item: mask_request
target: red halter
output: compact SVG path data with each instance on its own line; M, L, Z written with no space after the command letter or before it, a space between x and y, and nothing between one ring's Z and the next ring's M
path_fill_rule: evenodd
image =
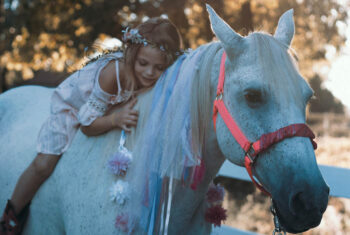
M230 114L227 109L223 101L223 89L225 77L225 65L226 53L224 52L222 56L220 67L219 79L217 89L217 96L214 102L213 118L214 126L215 131L216 129L216 118L219 111L221 117L235 139L243 149L245 153L245 167L252 181L261 191L270 196L271 196L269 192L259 183L255 180L253 176L252 169L254 163L258 157L258 154L266 150L272 145L281 141L287 138L298 136L299 137L309 137L315 150L318 146L314 140L315 136L309 127L305 123L294 124L284 127L274 132L262 135L258 141L254 142L250 142L239 128L234 119Z

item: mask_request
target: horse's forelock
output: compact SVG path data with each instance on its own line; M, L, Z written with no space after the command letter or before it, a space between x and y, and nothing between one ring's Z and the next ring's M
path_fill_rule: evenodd
M278 99L286 98L285 102L295 102L298 106L302 105L303 97L302 99L301 78L295 58L294 60L293 50L286 45L280 42L270 35L261 32L258 32L248 35L253 38L254 50L251 52L256 53L257 63L262 66L262 77L270 92L272 94Z

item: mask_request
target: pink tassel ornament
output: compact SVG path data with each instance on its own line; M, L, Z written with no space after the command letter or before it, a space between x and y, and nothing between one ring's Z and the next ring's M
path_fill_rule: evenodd
M211 207L206 210L205 216L205 220L210 223L212 223L215 227L217 226L221 226L222 221L226 220L227 216L226 214L226 210L220 205L216 205L216 206Z
M122 214L117 215L115 222L115 227L121 231L129 234L134 232L135 228L135 220L132 220L129 215L125 213L120 213Z
M214 203L222 203L222 200L223 202L225 192L223 187L220 185L211 184L208 190L206 195L207 197L207 202L211 204Z
M118 230L119 229L124 232L128 232L128 215L123 213L121 214L116 217L115 226Z
M118 151L115 155L114 154L108 162L108 167L112 172L114 174L118 176L124 176L126 173L128 168L131 163L131 158L127 155L120 151Z

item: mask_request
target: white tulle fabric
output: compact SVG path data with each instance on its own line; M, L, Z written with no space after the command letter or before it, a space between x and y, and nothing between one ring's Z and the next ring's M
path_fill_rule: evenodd
M124 56L121 52L116 52L103 57L96 61L75 72L64 81L55 89L51 98L51 104L50 115L42 126L38 136L37 147L37 151L40 153L59 155L66 151L73 139L80 125L88 126L98 117L103 116L107 110L111 105L125 101L127 95L127 91L122 92L120 87L118 95L112 95L104 91L100 88L98 80L101 70L112 60L116 60L116 66L118 69L118 60ZM119 86L119 76L117 76Z
M191 130L191 118L190 113L192 82L197 71L198 73L200 59L203 51L201 47L195 51L189 54L183 63L171 96L166 109L160 122L158 122L158 127L159 139L157 139L157 145L162 147L155 148L155 155L160 157L160 165L155 164L152 166L154 171L160 173L160 177L171 176L176 179L181 179L183 173L184 167L192 167L200 164L200 153L193 152Z
M134 149L133 155L138 161L130 184L136 189L144 189L131 192L132 201L138 203L128 204L126 209L130 214L129 225L138 224L140 230L140 234L156 232L160 234L167 230L174 184L178 182L182 179L185 168L197 166L201 163L200 153L194 153L192 149L191 122L190 111L192 82L199 69L199 65L202 54L204 50L200 48L190 53L182 56L161 76L154 88L149 120L143 128L146 134L134 144L140 148Z

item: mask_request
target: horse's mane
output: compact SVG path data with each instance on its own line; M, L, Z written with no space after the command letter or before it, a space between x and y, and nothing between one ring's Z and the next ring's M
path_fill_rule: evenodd
M201 152L206 134L207 129L206 127L210 124L211 118L212 104L211 97L210 80L212 73L213 64L217 66L219 65L219 61L214 61L213 59L218 52L222 47L221 43L215 42L203 46L207 47L205 52L201 60L199 71L194 78L192 88L191 111L192 143L194 152Z

